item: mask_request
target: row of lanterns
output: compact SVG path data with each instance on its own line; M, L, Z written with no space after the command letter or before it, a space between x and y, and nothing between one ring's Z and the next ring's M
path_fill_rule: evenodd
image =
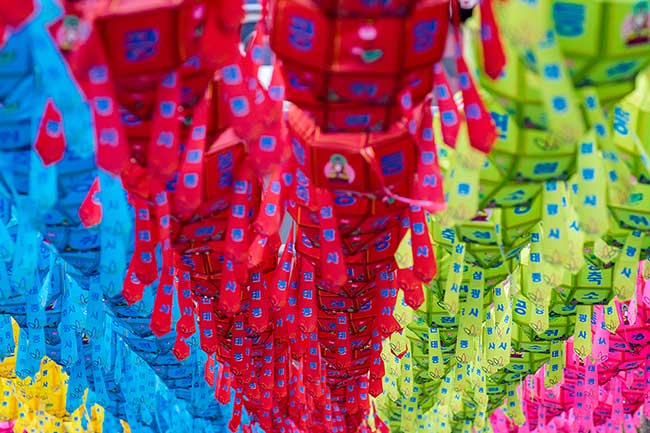
M647 279L647 266L637 266L650 253L647 143L645 139L647 31L648 11L631 0L614 4L510 1L494 9L488 0L479 1L480 31L470 22L461 33L459 4L445 0L403 1L388 3L279 0L266 4L250 45L239 50L240 3L233 0L162 0L156 4L64 2L64 17L57 20L54 5L44 1L24 13L28 24L0 13L11 32L2 51L14 60L2 72L3 107L8 131L1 158L7 207L3 259L16 291L7 294L6 313L18 318L31 360L18 375L34 376L46 354L69 371L68 412L80 403L86 386L102 399L111 374L107 358L98 358L107 338L119 338L127 351L147 363L140 383L159 383L193 420L214 426L222 422L220 404L232 403L231 430L237 430L244 415L267 432L385 430L405 431L490 429L489 414L505 401L517 424L540 413L517 396L542 389L516 387L544 366L546 383L560 383L565 356L586 374L595 350L614 360L636 350L636 334L600 343L624 316L620 302L638 302L636 278ZM123 393L141 400L112 412L135 426L152 417L146 390L121 381ZM450 34L460 91L454 98L441 57ZM268 49L274 52L273 74L268 85L257 78ZM107 368L86 378L85 348ZM611 44L588 32L596 22L606 23ZM82 324L72 321L76 295L85 298ZM625 361L599 363L614 377ZM287 238L279 234L285 212L291 221ZM142 427L165 430L157 419ZM563 343L573 335L570 351Z

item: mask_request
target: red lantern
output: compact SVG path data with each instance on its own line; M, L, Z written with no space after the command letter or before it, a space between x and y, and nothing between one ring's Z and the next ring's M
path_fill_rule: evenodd
M449 15L448 0L430 0L419 2L402 1L388 6L369 7L358 2L341 2L301 0L277 0L273 8L272 47L283 63L283 71L287 85L287 98L313 115L317 122L324 130L379 131L387 129L402 116L398 96L405 87L411 90L414 104L422 100L432 87L432 66L441 58L446 40Z

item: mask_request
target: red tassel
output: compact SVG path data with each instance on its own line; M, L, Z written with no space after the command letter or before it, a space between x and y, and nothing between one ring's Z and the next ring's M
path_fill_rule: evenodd
M254 35L247 48L246 52L246 56L250 61L253 66L251 72L256 78L258 75L259 68L265 64L265 55L270 48L266 47L265 40L264 23L259 20L254 30Z
M320 215L320 266L321 278L325 286L330 288L341 287L347 280L347 273L344 255L343 257L340 235L332 201L328 191L317 187L316 192L317 201L320 206L319 217Z
M191 350L189 346L186 342L184 337L179 333L177 333L174 345L172 351L177 360L182 361L188 358L190 354Z
M157 231L153 223L151 210L146 200L134 194L129 194L129 201L134 208L135 212L135 242L134 251L129 268L135 272L141 282L146 285L150 284L158 278L158 268L155 251L155 247L157 242Z
M415 197L427 204L426 209L432 212L438 212L445 209L446 205L443 188L443 181L438 161L437 151L434 139L433 126L433 119L431 111L431 99L426 99L423 104L422 109L422 116L420 124L420 129L416 137L416 141L419 149L419 155L417 169L417 179L415 191Z
M249 361L248 355L245 351L245 346L246 334L244 324L243 315L238 315L233 319L232 332L232 348L231 346L232 356L230 364L232 372L237 376L243 376L247 368L247 364Z
M283 215L282 202L283 191L282 182L282 173L279 167L272 174L269 183L265 189L261 208L254 224L255 230L259 233L268 236L278 232L281 224Z
M292 227L289 232L285 246L281 256L280 261L274 273L274 278L271 287L270 300L273 308L280 309L286 305L288 294L289 283L294 257L294 231Z
M470 145L475 149L485 154L489 153L497 137L497 133L493 122L480 97L462 54L462 43L460 37L459 30L457 27L456 32L456 40L458 47L458 53L456 59L459 83L462 92L465 117L469 136Z
M214 356L209 356L205 364L204 373L204 378L210 387L216 387L215 378L215 370L216 366Z
M481 38L483 53L484 68L488 76L494 80L500 76L506 63L505 55L498 27L495 18L491 0L480 0L479 3L481 19Z
M95 178L86 196L82 202L78 210L78 215L84 227L89 228L98 225L102 219L102 206L98 195L101 191L99 177L95 177Z
M201 204L203 196L203 191L204 151L206 142L207 128L207 115L211 91L208 89L203 97L194 110L192 121L192 126L184 154L181 161L178 172L178 181L176 185L176 192L174 195L174 208L181 214L191 215Z
M334 354L335 364L336 365L343 369L348 369L352 362L352 351L350 343L351 340L349 318L347 313L337 313L336 320L336 327L335 331L337 336L336 343L336 353Z
M250 171L247 165L243 165L240 169L237 178L234 183L232 195L225 250L219 301L219 310L227 314L233 314L239 310L241 305L241 291L242 285L248 276L247 266L248 260L248 235L249 193L251 188Z
M286 352L281 352L275 356L276 361L274 366L275 368L275 386L274 393L281 398L285 398L287 394L288 370L290 367L288 363L288 356Z
M214 313L213 308L213 302L211 298L205 297L201 297L198 303L200 342L201 349L208 354L215 353L218 347L218 344L216 326L213 316Z
M277 256L277 248L280 242L279 238L279 234L274 235L271 239L265 236L257 234L250 245L248 253L249 254L248 263L249 269L253 269L268 262L269 259L274 260Z
M269 338L269 341L265 343L263 351L263 356L262 373L260 377L260 385L263 390L273 391L274 387L275 365L275 351L273 342L273 338ZM268 393L269 397L272 393Z
M416 311L421 306L424 301L424 293L422 287L422 281L416 278L413 272L412 268L397 269L397 278L398 286L403 290L405 303Z
M332 405L331 398L331 392L328 387L325 387L325 397L323 405L325 409L324 408L325 427L325 431L329 431L331 432L335 431L334 429ZM326 368L323 362L322 367L324 371Z
M196 329L194 313L195 307L192 299L191 280L191 276L189 271L182 271L177 286L177 294L181 316L176 325L176 329L179 334L186 338L188 338L196 332Z
M378 273L376 283L379 296L375 298L376 306L376 327L381 333L381 337L387 337L400 329L399 324L394 317L393 313L397 297L397 289L392 284L393 274L390 272L383 271Z
M232 417L229 423L229 429L233 432L237 432L241 424L242 408L242 393L241 388L237 388L235 395L235 399L233 407Z
M220 71L222 82L220 96L225 99L231 125L239 137L247 141L247 142L259 137L262 126L259 122L251 122L251 114L254 109L256 103L255 99L257 87L257 80L253 77L250 70L244 69L249 65L241 57L237 62L224 66ZM248 87L249 80L255 80L255 85L253 91Z
M131 268L130 266L125 277L122 290L122 296L130 306L142 299L145 286L138 278L135 272Z
M151 319L150 328L157 336L161 336L171 332L172 320L173 295L175 290L175 267L174 252L171 245L170 232L170 205L167 192L163 185L153 185L153 193L156 213L158 221L158 230L162 253L162 258L161 275L157 290Z
M266 285L262 277L264 275L260 272L252 272L250 279L250 306L249 325L254 332L259 333L263 331L269 324L269 317L266 302Z
M239 311L241 307L241 294L242 286L240 282L241 272L245 272L245 269L239 264L234 263L231 259L225 259L222 269L222 274L221 285L219 293L218 307L218 311L227 315L232 315Z
M157 97L157 105L152 119L151 141L148 147L147 163L151 172L164 178L172 174L178 165L180 143L179 139L180 123L177 112L181 94L180 76L174 72L164 78L159 86Z
M287 335L292 344L292 352L298 353L303 349L295 347L301 343L298 339L299 335L298 318L298 304L300 280L300 269L299 262L294 262L291 272L287 290L287 303L281 312L285 312L285 323L287 331Z
M48 98L45 107L44 113L39 126L37 136L34 144L34 148L45 166L55 164L63 159L66 148L65 136L61 114L54 104L52 98Z
M227 366L223 364L219 366L217 378L217 385L215 391L216 397L218 401L222 404L229 404L231 399L230 394L231 385L232 381L232 375L229 370Z
M299 328L303 333L310 334L317 331L317 315L318 311L317 296L317 292L315 282L315 269L313 264L308 259L302 258L300 268L302 276L302 280L299 292L298 306L298 310L300 317Z
M99 167L115 175L119 175L129 162L129 147L126 136L122 127L118 104L114 94L109 74L109 69L99 37L97 32L92 32L88 41L88 52L97 57L94 65L88 69L88 80L86 88L87 97L92 102L94 117L94 123L97 136L97 160Z
M255 138L250 140L251 146L250 154L256 165L263 173L271 172L282 166L291 157L291 148L287 144L287 131L283 119L283 107L285 96L285 85L280 66L274 61L272 76L267 90L259 89L265 96L263 103L257 107L262 116L258 121L263 128Z
M319 398L322 394L321 377L321 367L320 346L318 340L318 332L312 332L308 334L308 347L304 361L304 371L306 380L310 385L314 396Z
M168 334L172 328L172 317L173 297L175 289L175 265L167 263L163 258L163 271L160 278L156 292L153 309L151 315L150 328L154 334L158 337Z
M433 68L434 74L434 92L439 110L443 140L450 147L455 148L460 127L460 117L458 108L454 99L453 94L445 73L444 67L440 63L436 63Z

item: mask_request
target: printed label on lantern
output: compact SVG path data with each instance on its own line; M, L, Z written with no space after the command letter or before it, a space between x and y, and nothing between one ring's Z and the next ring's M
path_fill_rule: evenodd
M413 27L413 34L414 38L413 49L416 52L422 52L431 49L433 45L437 40L435 37L438 27L438 19L432 19L430 20L424 20L416 23Z
M324 165L324 174L328 180L338 182L344 182L349 184L353 182L356 176L355 172L351 165L349 165L346 158L339 154L333 154L330 158L329 162Z
M315 34L315 29L314 22L303 17L295 16L290 17L289 32L289 42L292 47L300 51L310 51L313 47L313 42Z
M576 37L582 35L584 32L585 14L585 6L581 4L564 2L555 2L552 9L553 19L555 26L555 30L559 36L566 37Z
M159 40L158 31L154 29L144 29L127 32L125 36L124 46L126 59L132 62L138 62L148 60L156 54Z
M404 153L401 151L396 152L385 155L380 158L380 164L382 172L384 176L392 176L396 175L400 173L404 170L405 163L404 162Z

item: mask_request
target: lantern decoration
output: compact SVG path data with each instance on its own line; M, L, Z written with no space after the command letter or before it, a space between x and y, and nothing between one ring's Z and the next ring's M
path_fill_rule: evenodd
M65 400L66 382L61 368L48 358L44 358L40 370L34 379L21 380L12 375L13 368L11 364L17 363L14 355L5 359L2 364L3 374L0 380L4 402L0 416L4 422L11 425L9 432L18 431L34 432L47 431L61 433L65 431L82 432L86 430L82 424L82 418L87 415L87 424L96 431L114 431L118 432L127 431L118 420L111 418L111 422L105 423L103 419L111 416L100 406L94 406L86 414L83 407L70 414L65 411Z
M454 238L458 237L465 252L463 259L482 266L496 267L508 258L521 259L521 263L507 280L512 298L513 324L509 330L513 351L497 369L489 364L488 386L491 403L498 405L509 392L509 383L517 382L540 368L549 358L557 341L566 339L576 332L584 341L582 328L575 323L587 323L591 313L589 305L608 303L615 294L629 293L630 284L622 284L611 270L603 272L592 264L586 269L581 258L584 238L595 239L607 230L590 223L607 216L604 181L601 175L599 186L589 184L583 174L603 166L602 162L594 159L594 137L580 146L578 165L585 168L572 181L572 192L563 183L570 178L576 156L578 135L574 138L544 131L547 127L554 133L553 115L543 116L548 111L543 90L536 94L536 77L514 56L499 80L491 80L479 73L483 85L490 93L484 92L484 99L500 134L479 175L470 176L468 169L475 160L468 149L459 143L455 149L443 148L441 152L446 191L450 191L450 209L438 219L442 227L456 227L438 230L437 239L448 248L454 246ZM525 212L520 224L525 228L513 239L511 230L508 243L502 241L504 221L500 215L512 215L510 226L518 227L517 212L537 208L539 213ZM455 312L459 302L451 280L438 288L439 294ZM599 193L600 207L590 215L581 206L585 201L585 191ZM554 141L557 146L528 153L519 147L535 137L541 143ZM492 231L482 230L487 224L480 225L492 211L477 211L486 206L500 208ZM601 116L591 115L591 125L596 121L605 124ZM562 222L555 216L562 207L565 216ZM507 132L518 138L508 145ZM578 351L586 350L582 343L576 346ZM593 103L591 95L586 93L585 100ZM483 326L493 332L494 328L487 323ZM581 222L579 229L576 223L566 224L572 220ZM498 359L487 356L493 363ZM506 44L508 51L515 52Z
M112 393L106 407L98 406L96 395L92 391L88 393L83 404L73 411L66 409L67 403L66 398L71 395L69 388L76 385L74 379L66 375L61 367L48 358L43 358L38 371L32 378L19 379L15 373L25 361L20 355L15 353L5 357L1 365L3 403L0 417L4 420L15 420L15 428L30 432L97 431L108 431L143 432L158 428L154 422L145 415L162 411L178 402L141 358L133 354L123 342L113 337L113 350L105 351L113 354L102 360L109 363L104 366L115 374L114 379L107 380L106 388ZM189 428L193 425L198 425L183 411L176 414L176 419L164 413L158 413L158 422L179 428ZM20 330L13 321L13 337L18 345L23 339L24 330ZM151 386L156 392L144 398L141 389L133 384ZM7 333L12 338L12 324L7 328L3 328L3 334ZM92 372L92 361L88 358L88 372ZM129 419L130 424L125 423L124 419ZM111 343L110 338L106 343Z
M435 222L431 226L432 238L441 240L437 251L439 273L425 292L426 302L411 323L406 325L406 336L411 339L410 345L393 353L398 366L389 382L397 384L393 391L385 392L379 401L380 414L386 415L394 429L408 431L409 420L399 416L410 411L405 407L411 404L419 421L428 420L434 411L440 411L428 397L441 391L441 372L436 376L431 372L438 371L454 376L455 364L465 365L469 373L478 367L485 374L484 406L477 406L476 396L459 398L464 401L463 412L452 410L455 415L451 424L460 427L467 422L476 427L478 413L487 415L504 400L516 384L546 364L550 383L562 379L563 341L575 335L577 353L583 358L590 353L607 353L608 348L595 343L602 341L606 323L603 306L614 309L613 268L602 269L590 263L583 265L575 275L559 272L560 280L545 282L551 286L546 290L541 279L556 278L552 268L541 268L538 257L543 238L534 218L528 224L528 238L511 261L504 262L505 256L490 236L471 236L484 227L491 227L479 220L458 225L456 230L442 229ZM407 238L396 255L399 266L409 266L413 260L405 246L409 243ZM412 368L418 392L406 391L399 384L405 380L405 372ZM475 345L482 348L478 365L467 352ZM445 359L438 367L426 366L427 357ZM437 337L433 346L429 346L431 333L426 332L427 326L432 326ZM407 354L414 360L425 360L405 370ZM443 336L447 334L447 326L451 332L451 346ZM392 349L405 347L390 340ZM491 256L485 254L489 249L497 250ZM488 239L484 247L480 242L484 237ZM432 347L438 347L435 355L431 355ZM482 428L485 423L483 419L477 424ZM475 283L475 276L483 274ZM426 422L419 427L426 430ZM426 305L426 313L420 313ZM470 246L474 252L469 256ZM481 330L478 334L472 328Z
M626 300L633 294L634 276L628 274L628 270L635 272L634 262L643 256L647 249L647 226L644 222L644 185L639 168L642 164L643 144L638 140L633 140L636 121L630 122L630 111L636 113L646 91L643 84L645 77L642 73L637 80L640 84L631 95L612 108L611 123L603 117L602 103L610 106L634 88L635 77L648 63L643 53L649 45L626 39L634 27L629 27L630 19L642 16L642 10L633 1L614 5L607 25L618 35L614 43L604 51L582 43L591 38L580 24L588 17L595 19L603 13L600 6L578 4L567 6L562 3L548 2L539 6L544 18L552 18L553 30L550 34L556 37L557 45L553 42L540 45L532 40L542 35L536 25L525 37L521 27L514 23L513 17L524 12L527 7L519 2L513 2L502 10L502 22L510 40L519 50L533 70L545 70L541 77L540 95L547 114L546 120L551 131L568 130L562 122L574 115L573 125L578 125L575 106L582 106L584 122L591 129L582 137L576 152L576 173L571 180L575 206L581 230L585 233L585 257L597 266L611 266L617 261L613 283L615 294ZM504 92L506 80L500 83L485 79L481 82L494 93L508 108L512 93ZM569 100L563 121L552 107L554 100ZM594 9L589 15L572 15L572 11L583 11ZM525 107L519 105L511 107L518 112L526 112ZM573 97L569 89L573 84L577 89ZM546 73L556 69L553 76ZM542 26L549 26L542 19ZM620 249L626 254L617 254Z
M98 166L121 177L135 214L135 250L126 275L108 250L116 246L106 243L101 253L108 267L124 278L123 284L112 281L111 301L114 313L125 318L132 333L128 340L172 386L187 387L187 379L197 377L192 366L202 357L191 350L198 334L198 345L207 355L204 360L207 384L199 377L199 389L214 388L215 400L198 393L187 397L198 404L203 401L208 418L219 415L217 403L231 402L231 386L235 391L231 429L236 430L244 414L243 402L260 412L251 415L271 431L272 423L283 423L284 415L272 418L272 374L276 350L288 369L291 360L270 338L271 322L264 287L273 268L279 241L273 238L257 237L251 226L258 212L262 180L253 166L269 171L283 148L277 107L282 103L281 83L273 79L270 91L258 85L252 52L243 58L238 48L238 27L243 11L239 2L164 1L131 8L127 3L111 8L93 3L69 4L70 22L64 21L60 31L63 43L71 36L68 58L87 96L93 100L98 143ZM123 207L109 195L103 205L102 229L111 238L124 236L118 224L126 218ZM263 110L270 111L265 127L250 129L250 120ZM156 34L171 35L167 26L173 24L182 40L158 40ZM94 31L84 40L79 33L78 21ZM135 303L152 299L147 286L158 281L152 304ZM126 53L121 48L114 33L124 35ZM171 355L187 363L175 368ZM253 258L249 276L249 252L258 246ZM265 377L262 381L249 385L250 377ZM178 316L174 309L175 296L179 304ZM294 372L284 370L288 380Z
M529 430L545 431L558 427L553 424L569 423L576 428L595 428L601 431L614 431L625 424L625 429L632 421L632 417L647 400L647 373L646 326L648 305L644 294L648 281L643 276L644 262L640 262L637 276L635 293L632 301L612 303L604 308L595 307L591 320L591 329L586 328L591 339L590 346L591 355L583 356L575 346L583 344L578 335L567 343L566 350L561 345L551 349L551 357L548 363L529 380L522 383L521 392L524 399L526 425ZM578 318L576 329L583 328Z
M605 50L596 49L591 37L585 29L586 20L602 16L602 8L585 4L567 5L550 1L533 6L514 1L498 11L498 18L506 36L505 49L510 59L501 77L493 79L476 67L481 84L485 91L484 98L499 133L494 149L483 168L480 181L480 207L489 206L508 207L529 202L538 195L544 182L550 180L570 180L575 211L586 238L587 258L594 259L594 249L602 250L602 240L612 239L607 229L616 233L620 224L628 230L645 228L625 219L630 215L636 220L643 217L636 209L643 209L638 199L643 196L642 185L630 192L629 171L620 158L600 104L611 105L633 89L635 77L647 62L643 53L648 50L647 44L636 42L629 44L620 36L630 32L629 24L635 10L633 1L615 5L608 24L617 35L616 42ZM522 29L520 17L538 7L541 19L529 28ZM613 224L600 223L610 218L610 209L614 218ZM482 56L477 45L478 59Z
M370 428L367 419L369 397L380 394L385 363L381 356L382 341L401 327L393 317L399 287L403 290L405 303L416 308L425 300L419 283L430 281L436 272L434 252L427 232L428 214L442 210L444 200L432 125L431 101L427 96L434 85L446 102L444 137L455 144L461 119L439 60L443 51L449 20L447 1L403 2L393 5L364 5L353 2L277 1L271 5L271 45L281 62L288 100L295 104L288 108L287 123L294 158L286 164L284 188L289 213L295 223L291 231L295 250L285 259L293 266L286 288L296 278L296 295L282 293L285 282L274 288L299 327L291 351L321 351L330 401L315 400L315 413L325 413L326 431L354 431L357 427ZM487 153L493 141L493 128L470 78L466 73L463 89L468 99L466 118L471 147ZM413 266L398 272L393 256L406 230L412 230ZM388 34L402 35L406 45L395 44ZM466 67L461 55L456 57L460 68ZM321 392L316 386L309 391L317 395ZM453 18L458 18L455 2ZM487 1L484 10L492 10ZM454 41L460 49L460 37Z
M155 406L165 400L173 404L179 404L173 394L157 377L181 381L183 368L172 358L168 361L156 360L160 364L166 361L164 373L154 364L155 371L143 360L144 351L124 344L122 340L130 341L131 332L107 316L101 303L92 303L92 289L84 288L76 280L84 280L77 271L67 272L71 267L47 244L43 243L40 248L34 294L21 294L13 280L15 267L6 267L4 278L6 291L0 301L3 329L3 353L10 355L16 346L11 333L10 314L23 328L17 341L19 348L11 375L27 381L38 372L41 358L45 353L62 366L61 373L69 376L67 390L61 395L63 410L71 413L99 403L113 416L129 420L133 432L148 428L143 420L143 414L161 410ZM178 413L174 421L165 421L180 428L190 420L189 410L193 410L195 418L190 425L199 425L204 421L206 432L213 426L219 431L223 416L222 410L214 401L217 411L209 415L194 412L207 405L209 414L210 399L195 397L201 388L207 390L207 397L213 394L200 374L200 380L193 379L202 368L200 360L194 360L189 379L179 383L179 387L192 390L191 395L184 398L194 403ZM11 236L2 243L8 247L16 243L16 224L3 225ZM109 415L105 414L105 423L110 422ZM124 368L128 373L117 373ZM87 387L90 393L84 397ZM201 416L209 419L201 422Z
M650 281L649 168L646 124L650 49L648 6L635 0L578 2L509 0L493 10L490 0L479 1L471 20L473 1L439 0L372 2L317 0L275 0L259 3L260 20L243 47L239 28L246 8L240 0L174 0L26 1L15 7L0 0L0 393L0 431L120 431L142 433L189 431L248 433L359 432L631 432L650 411Z
M447 36L449 2L435 0L426 2L402 1L392 5L365 5L360 2L276 1L273 7L273 20L272 47L283 63L282 68L287 84L286 98L309 112L324 131L381 131L387 129L403 116L398 97L402 88L412 88L413 105L421 102L433 86L432 65L441 59ZM396 44L393 38L403 40L404 44Z
M103 299L118 296L126 264L126 238L129 233L128 215L112 225L100 238L101 206L98 202L101 188L93 160L92 135L89 112L71 80L44 24L59 13L51 2L42 2L38 17L9 39L3 51L14 63L5 64L9 80L22 79L24 92L33 91L36 96L25 101L43 101L44 115L37 130L38 118L23 120L9 116L2 118L19 138L2 158L10 188L6 193L11 199L5 206L3 265L7 291L3 296L4 312L16 317L29 335L20 348L25 355L18 371L21 378L36 373L39 361L46 353L64 366L64 371L78 381L69 390L66 403L71 412L82 403L84 389L89 386L105 407L112 405L106 389L114 389L110 365L101 365L106 355L96 352L101 344L110 344L110 337L128 340L131 348L153 365L139 376L155 384L157 373L173 388L193 391L181 397L189 402L187 410L209 429L223 422L222 409L216 401L205 398L213 393L196 371L201 361L195 356L191 365L181 366L174 358L170 347L156 343L150 331L143 336L136 322L151 315L145 304L134 310L140 317L118 305L113 309L122 320L116 326L119 338L106 318ZM111 197L113 201L104 210L111 216L118 203L126 209L124 195L113 179L103 177L104 198ZM44 86L37 74L28 70L38 61L37 67L48 71L57 85L51 89ZM130 391L129 398L140 398L149 405L156 403L152 387ZM40 273L31 295L21 289L23 283L29 288L32 269ZM135 432L139 428L141 417L135 410L129 414ZM159 392L164 398L176 400L163 385ZM124 408L118 404L114 409L116 416L125 417ZM37 261L29 255L40 249L43 257ZM13 202L18 225L11 221ZM178 420L190 418L185 408ZM54 96L46 101L38 96L43 94ZM24 44L32 45L39 50L24 49ZM25 250L14 248L16 242L25 246ZM29 114L23 110L15 110L22 115ZM35 129L37 137L29 138ZM100 278L99 269L106 270ZM135 380L134 385L146 383Z

